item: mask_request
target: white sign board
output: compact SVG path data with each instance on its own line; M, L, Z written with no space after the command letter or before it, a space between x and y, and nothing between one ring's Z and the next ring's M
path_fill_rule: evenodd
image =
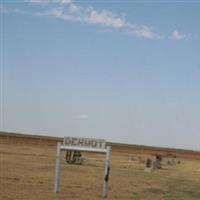
M74 146L85 147L90 148L105 149L106 147L106 141L102 139L98 139L84 138L68 137L64 137L63 144L64 145L70 146Z

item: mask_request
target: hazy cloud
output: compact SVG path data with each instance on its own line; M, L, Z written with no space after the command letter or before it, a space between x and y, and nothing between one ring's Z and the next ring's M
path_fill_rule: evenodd
M68 4L72 3L72 0L57 0L62 4Z
M170 38L174 40L181 40L186 38L186 34L181 33L176 30L175 29L172 33L171 37Z
M29 3L42 4L47 4L51 2L51 0L25 0L25 2Z
M24 1L38 6L43 4L42 9L40 8L38 12L34 11L33 13L17 9L12 11L23 14L31 14L35 16L44 16L56 18L68 21L84 22L84 23L97 25L101 26L105 30L109 30L109 32L116 30L127 34L135 37L151 39L159 39L168 38L174 40L181 40L186 38L186 34L180 32L175 29L169 37L164 34L156 32L153 27L142 24L133 23L129 21L122 15L117 14L109 10L104 9L100 10L97 10L91 6L84 6L84 7L73 2L73 0L26 0ZM2 13L3 8L0 8Z
M88 119L89 116L86 114L79 114L74 118L79 119Z
M108 28L122 31L134 36L139 37L141 37L151 39L156 39L161 38L161 35L153 30L153 28L145 25L140 25L132 23L126 20L124 16L123 15L119 15L108 10L104 9L99 11L95 9L91 6L88 6L84 7L76 4L71 0L51 0L53 1L47 0L32 0L28 2L35 3L50 3L55 4L54 8L49 9L35 13L35 15L40 16L47 16L54 17L65 20L84 22L90 24L92 24L99 25L105 28Z
M24 2L32 3L39 4L47 4L52 3L67 4L72 3L72 0L24 0Z

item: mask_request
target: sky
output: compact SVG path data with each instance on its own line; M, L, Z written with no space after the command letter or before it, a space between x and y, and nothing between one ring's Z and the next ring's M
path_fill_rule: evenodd
M0 100L0 130L5 131L26 133L55 136L67 136L100 138L115 142L191 149L200 150L200 16L200 1L172 1L96 0L24 0L0 0L1 26L1 56L0 81L1 85Z

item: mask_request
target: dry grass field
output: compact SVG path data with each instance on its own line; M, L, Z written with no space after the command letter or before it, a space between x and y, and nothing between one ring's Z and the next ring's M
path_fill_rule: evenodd
M104 156L100 154L87 153L83 154L86 159L83 165L66 165L64 161L64 154L62 154L61 175L61 191L58 195L53 192L54 182L54 169L55 165L56 141L35 140L29 139L0 137L0 200L63 200L67 199L86 200L92 200L101 199L101 195L103 179L103 166ZM141 161L128 162L128 158L131 153L136 157L140 156L144 161L148 155L143 154L129 150L129 151L113 148L112 154L110 183L109 200L196 200L200 200L200 157L190 158L180 158L181 164L173 166L163 166L163 169L149 173L144 171L144 163Z

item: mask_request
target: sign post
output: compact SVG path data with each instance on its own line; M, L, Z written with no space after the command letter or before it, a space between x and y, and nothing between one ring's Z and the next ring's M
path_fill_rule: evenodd
M61 148L61 144L60 141L57 145L56 161L55 172L55 185L54 190L57 194L60 190L60 163L61 151L60 146Z
M107 146L106 156L105 163L104 179L103 186L103 190L102 197L105 198L107 197L108 193L108 183L109 179L110 167L110 150L111 150L110 146Z
M60 192L60 167L61 151L76 151L87 152L102 153L106 154L105 162L104 179L103 184L103 188L102 197L105 198L107 197L108 193L108 187L110 168L110 162L111 148L110 146L106 146L106 141L101 139L78 138L73 137L64 137L63 144L60 143L60 141L57 145L56 161L55 170L55 181L54 190L56 193Z

